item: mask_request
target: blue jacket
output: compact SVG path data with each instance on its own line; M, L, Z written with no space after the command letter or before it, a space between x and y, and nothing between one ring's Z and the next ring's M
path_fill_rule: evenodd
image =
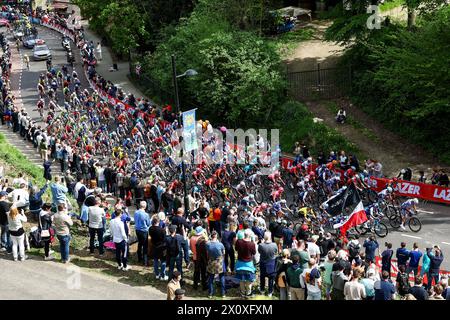
M65 195L68 191L68 189L64 186L60 184L52 183L50 187L52 195L53 204L63 203L66 202L66 197Z
M368 259L374 261L375 261L375 252L376 250L379 246L378 242L375 239L374 241L366 240L363 245L366 249L366 259Z
M148 214L143 210L137 210L134 215L135 225L135 230L137 231L148 232L149 229L151 225L150 218Z
M45 192L48 186L47 183L39 192L29 197L29 207L30 211L35 211L40 210L43 204L42 196Z
M423 254L419 250L417 251L412 250L409 254L410 259L409 262L409 267L413 267L414 268L418 267L420 259L421 258Z
M398 265L406 265L409 258L410 252L405 248L398 248L396 252L396 256Z

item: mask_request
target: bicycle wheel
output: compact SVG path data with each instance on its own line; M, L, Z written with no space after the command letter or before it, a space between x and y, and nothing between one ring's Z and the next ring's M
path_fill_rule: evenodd
M393 228L398 229L400 226L402 222L402 220L400 216L401 215L394 215L396 216L392 216L389 220L389 223Z
M421 230L422 226L422 225L420 221L417 217L411 217L408 221L408 225L411 231L415 232L419 232Z
M384 223L380 222L379 222L375 224L374 229L375 234L379 237L382 238L386 237L388 233L388 229L386 225Z
M390 219L391 219L391 217L398 215L398 211L395 207L391 205L387 205L383 213L384 213L387 218Z

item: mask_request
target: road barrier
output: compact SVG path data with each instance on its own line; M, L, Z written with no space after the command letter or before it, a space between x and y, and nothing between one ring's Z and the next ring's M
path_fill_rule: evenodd
M397 180L397 182L393 188L395 193L400 196L409 197L415 197L429 201L450 204L450 188L435 185L403 180ZM369 186L374 190L378 192L386 188L387 184L393 179L371 177L370 179ZM288 169L293 166L294 159L285 155L281 160L283 168ZM338 169L337 173L343 176L343 171ZM317 165L312 165L313 169L317 168Z

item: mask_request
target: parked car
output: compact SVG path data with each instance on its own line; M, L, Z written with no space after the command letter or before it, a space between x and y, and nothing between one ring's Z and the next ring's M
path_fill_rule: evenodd
M33 51L33 56L34 60L46 60L52 56L50 50L47 45L43 44L44 45L35 45Z

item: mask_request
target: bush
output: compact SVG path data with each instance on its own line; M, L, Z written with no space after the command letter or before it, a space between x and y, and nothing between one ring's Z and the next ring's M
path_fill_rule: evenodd
M295 141L300 141L307 144L312 154L316 155L322 151L326 153L332 150L337 151L344 150L346 153L355 154L360 158L363 156L360 152L357 146L347 140L335 130L321 123L315 123L311 112L301 103L294 101L289 101L276 111L275 128L280 129L280 142L282 150L286 152L292 152Z

